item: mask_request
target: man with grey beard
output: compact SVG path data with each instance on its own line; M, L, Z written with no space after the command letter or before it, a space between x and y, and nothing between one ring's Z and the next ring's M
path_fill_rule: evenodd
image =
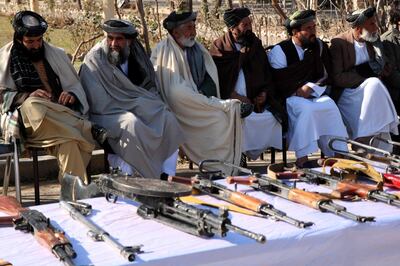
M395 108L384 82L390 76L391 71L382 53L382 44L379 39L377 20L375 15L376 11L374 7L355 11L350 15L346 19L351 26L350 30L337 36L331 40L331 45L330 49L332 57L332 75L335 87L334 94L351 138L365 143L369 142L370 138L376 135L381 135L382 138L390 139L390 133L397 135L399 122Z
M212 58L206 49L195 40L196 34L196 26L195 22L197 14L193 12L177 12L173 11L162 23L169 33L166 39L161 41L153 51L151 58L160 84L163 97L175 114L187 140L182 146L184 152L193 162L197 163L205 159L216 159L239 165L241 154L241 131L242 123L241 118L249 115L252 111L252 105L243 103L236 99L230 100L220 100L220 95L217 68ZM233 168L223 165L216 165L214 169L220 170L224 173L229 175L235 173Z
M111 166L120 166L125 173L132 174L135 169L141 176L148 178L160 178L164 179L175 174L178 147L184 140L180 127L175 117L160 97L158 85L152 64L137 38L138 33L132 23L122 20L112 19L105 22L102 27L106 34L106 38L95 46L86 56L80 71L81 82L86 92L90 108L90 118L109 130L109 136L108 141L115 155L110 155L109 159Z

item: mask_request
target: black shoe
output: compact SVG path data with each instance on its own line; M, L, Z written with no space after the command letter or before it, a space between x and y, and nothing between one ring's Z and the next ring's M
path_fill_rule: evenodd
M169 175L166 173L164 172L160 174L160 178L161 180L168 181L168 179Z
M95 124L92 124L91 132L92 134L93 139L97 141L101 147L105 143L108 136L108 133L106 129L102 127Z
M241 103L240 108L240 112L241 118L244 118L248 116L253 112L254 106L253 104L245 103Z

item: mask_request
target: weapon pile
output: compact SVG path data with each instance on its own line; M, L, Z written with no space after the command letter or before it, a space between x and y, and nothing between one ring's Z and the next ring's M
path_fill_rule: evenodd
M108 201L116 202L119 196L141 203L136 213L144 219L152 219L187 233L202 237L225 236L230 231L263 243L267 240L264 235L256 233L232 224L226 207L219 207L218 215L208 209L198 208L184 201L193 192L202 193L229 203L229 209L251 215L282 221L300 228L305 228L313 225L313 223L299 220L292 217L265 201L238 191L236 184L247 185L254 189L324 212L328 212L358 222L373 222L375 217L358 215L347 211L345 207L336 203L331 199L350 199L358 198L386 203L400 208L400 198L396 195L384 192L382 186L383 182L396 185L400 178L393 174L400 169L400 157L385 153L386 170L393 172L382 176L364 161L360 163L349 160L329 159L324 162L331 167L331 175L309 169L303 169L289 173L277 171L277 165L270 165L267 175L254 174L251 170L216 160L206 160L200 163L199 168L201 174L190 178L170 176L168 182L160 180L128 177L121 175L118 171L101 175L91 184L87 186L82 183L79 177L64 175L60 206L66 210L74 220L78 221L88 228L88 236L95 241L103 241L118 251L119 254L129 261L134 261L137 253L141 253L141 246L123 246L108 233L86 217L91 214L91 205L74 201L103 193ZM0 199L0 210L10 215L9 217L0 217L0 225L13 224L16 230L33 233L34 237L66 265L74 265L72 260L76 254L65 234L52 226L49 219L38 211L23 208L15 198L3 196ZM357 168L343 169L343 175L361 171L370 175L379 184L375 185L365 184L335 176L335 163L342 165L358 164ZM208 163L220 163L237 168L251 176L245 177L225 177L218 171L205 171ZM296 183L289 185L281 180L282 177L324 186L332 190L329 196L296 188ZM229 184L235 184L235 191L213 180L223 178ZM328 144L333 148L333 140ZM216 206L215 204L205 203L209 206Z

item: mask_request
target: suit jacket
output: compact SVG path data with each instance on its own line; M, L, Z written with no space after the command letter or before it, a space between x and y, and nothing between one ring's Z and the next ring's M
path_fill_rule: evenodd
M338 35L331 40L331 45L330 49L332 58L332 75L334 86L337 92L333 92L333 98L339 97L344 88L355 88L359 86L366 78L357 73L354 67L355 67L356 57L354 45L354 38L351 30ZM370 58L373 58L375 55L373 48L371 44L367 42L367 47L369 54Z

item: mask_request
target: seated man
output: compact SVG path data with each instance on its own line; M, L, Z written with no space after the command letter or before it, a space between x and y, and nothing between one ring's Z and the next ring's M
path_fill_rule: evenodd
M88 181L86 169L95 145L92 133L98 133L97 128L93 127L89 121L81 116L89 111L86 97L74 68L71 64L68 57L62 49L53 46L43 40L43 35L47 29L47 23L39 14L29 11L21 11L16 14L12 22L14 30L14 40L0 49L0 92L1 114L18 108L22 122L23 133L25 134L25 146L30 147L45 148L51 154L57 157L60 168L59 177L60 181L65 172L81 177L86 182ZM105 134L100 132L104 141Z
M382 34L381 38L383 45L383 51L386 56L385 59L387 59L391 66L391 73L388 77L383 80L388 89L391 96L393 102L396 108L398 114L400 110L400 30L400 0L396 0L392 2L391 7L389 14L389 20L392 27L386 32Z
M239 100L219 100L219 86L217 69L209 53L202 45L195 41L196 31L195 21L197 14L190 12L177 13L174 11L164 20L163 25L169 32L167 38L159 43L153 51L151 58L162 90L163 97L175 114L183 130L186 140L182 147L187 156L196 163L206 159L217 159L239 165L241 155L241 104ZM216 167L226 174L232 174L232 168L221 165ZM243 105L243 115L249 115L252 110L251 105Z
M90 119L109 130L109 136L108 141L114 153L143 176L147 178L163 178L168 174L175 174L177 150L184 138L175 117L161 99L153 67L141 44L137 39L138 34L134 26L128 21L113 19L105 22L102 27L106 34L106 38L91 49L85 58L80 70L81 81L87 95L90 108ZM176 159L169 160L172 164L164 165L164 163L171 155Z
M369 142L370 137L380 134L383 138L390 138L390 132L397 135L398 131L397 127L399 123L396 111L387 89L381 80L385 80L390 75L390 71L386 65L383 58L379 43L378 27L375 15L375 8L366 8L368 9L355 11L347 19L351 26L350 30L335 37L331 41L332 69L332 77L339 96L338 105L348 129L349 134L351 138L365 143Z
M248 156L257 158L261 152L270 147L282 149L282 128L280 124L269 110L279 105L273 99L271 94L273 87L270 70L270 66L265 52L260 39L257 38L252 31L252 23L249 17L251 11L247 8L227 9L224 14L224 20L229 30L225 35L214 41L210 51L218 70L221 99L238 99L243 102L247 103L251 103L255 105L255 111L249 116L244 119L243 126L243 152L247 152Z
M328 80L329 56L326 44L316 37L315 11L311 10L296 11L286 22L286 27L291 38L276 45L268 54L269 60L273 70L273 77L276 87L276 93L286 104L289 121L289 129L288 133L289 149L295 151L297 159L296 164L301 168L307 160L307 155L318 150L318 144L323 153L328 156L334 156L333 152L327 145L331 136L347 137L346 129L344 125L339 111L333 100L324 94ZM347 151L346 145L341 141L335 148Z

